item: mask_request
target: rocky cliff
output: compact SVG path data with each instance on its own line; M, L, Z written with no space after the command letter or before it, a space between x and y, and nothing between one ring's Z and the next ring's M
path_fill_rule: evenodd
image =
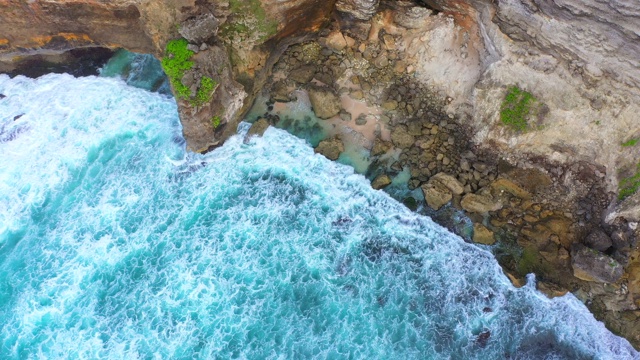
M507 271L532 271L539 274L541 290L556 296L569 290L581 298L608 326L640 347L640 251L637 244L640 218L640 25L640 5L635 0L418 0L412 1L368 0L204 0L32 1L0 0L0 72L31 56L56 55L77 48L121 48L152 54L162 59L177 99L188 148L197 152L212 149L234 132L237 124L263 87L271 88L273 101L290 101L290 91L313 80L316 85L307 89L318 113L325 109L327 121L346 114L333 104L339 98L366 102L371 110L354 120L354 129L376 121L377 129L360 137L375 157L397 148L402 154L395 168L411 167L411 186L423 189L429 207L437 208L451 201L474 219L477 242L492 244L503 234L523 250L518 261L502 260ZM334 138L320 145L335 158L345 148L341 139ZM390 178L387 174L378 176L375 187L388 185ZM270 76L275 65L280 75Z

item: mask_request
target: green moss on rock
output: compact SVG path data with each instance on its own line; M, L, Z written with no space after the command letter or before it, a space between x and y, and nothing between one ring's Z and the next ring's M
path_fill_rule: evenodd
M172 40L167 43L165 54L161 61L162 67L170 81L178 98L187 99L190 97L190 89L182 83L182 79L186 70L190 70L194 64L190 59L195 53L187 49L188 43L187 39L178 39L176 40Z
M537 99L530 93L521 89L516 86L511 86L508 91L502 104L500 114L500 119L503 124L516 131L523 132L528 128L528 117L532 114L533 106Z

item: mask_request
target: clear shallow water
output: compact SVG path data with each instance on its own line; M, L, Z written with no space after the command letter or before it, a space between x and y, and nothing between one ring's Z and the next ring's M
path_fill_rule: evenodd
M505 359L639 359L627 342L611 334L572 296L549 300L530 287L513 289L490 254L472 246L369 186L367 179L318 155L303 141L275 128L244 145L240 135L206 156L185 153L175 106L171 98L126 86L121 80L51 75L35 79L0 77L0 128L0 358L82 358L145 359L238 358Z

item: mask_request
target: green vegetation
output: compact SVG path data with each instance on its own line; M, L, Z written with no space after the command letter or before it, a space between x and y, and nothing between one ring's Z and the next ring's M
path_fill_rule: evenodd
M206 103L211 100L214 91L217 85L218 85L216 81L209 77L203 76L200 81L200 85L196 94L195 98L191 100L191 106L200 106Z
M245 39L256 36L258 41L263 42L276 33L278 24L276 21L269 19L267 14L262 5L260 0L229 0L229 8L232 14L231 19L221 27L221 35L227 37L237 36L241 39Z
M517 271L520 276L525 276L529 273L534 273L540 276L545 274L550 270L547 264L543 262L543 260L536 249L532 247L525 247L522 252L520 257L517 261Z
M162 67L167 75L178 97L184 99L188 99L190 96L190 89L181 82L185 72L193 67L194 63L189 60L195 53L187 49L188 43L187 39L178 39L169 41L166 47L165 57L161 60Z
M640 163L638 163L635 174L629 177L625 178L620 181L618 199L621 201L634 194L640 189Z
M513 130L521 132L526 130L528 126L527 118L532 114L533 103L537 101L535 97L530 93L521 89L516 86L510 86L501 107L500 119L503 124L513 129Z
M632 147L636 145L640 140L640 139L636 138L633 138L628 141L621 144L624 147Z
M200 83L195 97L191 98L191 91L186 85L182 83L182 79L186 71L190 70L195 65L190 59L195 53L188 49L188 41L185 39L170 40L166 45L165 57L162 58L161 64L163 69L167 75L172 85L177 97L186 100L190 100L191 106L200 106L210 101L218 83L210 77L204 76L200 79Z
M221 118L218 116L213 116L211 120L211 124L214 129L214 130L219 126L221 122Z

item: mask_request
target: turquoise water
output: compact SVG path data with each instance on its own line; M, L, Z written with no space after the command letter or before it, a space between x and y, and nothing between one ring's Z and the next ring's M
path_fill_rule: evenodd
M383 192L370 189L369 182L349 167L326 160L303 141L273 127L245 145L240 134L206 156L186 153L173 99L128 86L122 80L91 77L77 79L67 75L49 75L36 79L0 77L0 142L0 358L208 359L309 359L639 359L627 341L610 334L573 295L549 300L529 285L520 289L513 288L489 253L462 241L425 217L413 213Z

